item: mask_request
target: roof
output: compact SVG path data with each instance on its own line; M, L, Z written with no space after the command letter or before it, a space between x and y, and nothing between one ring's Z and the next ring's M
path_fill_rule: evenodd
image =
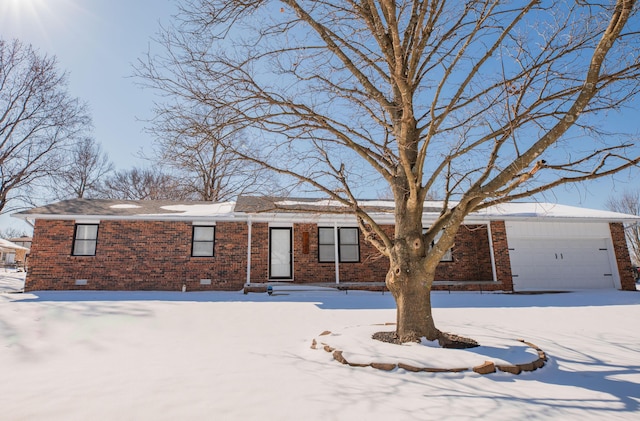
M329 199L282 197L258 196L240 196L236 202L235 212L256 213L274 212L281 213L292 213L303 212L326 213L343 214L352 212L351 208L335 200ZM358 204L364 211L375 213L386 213L393 214L395 207L394 202L390 200L359 200ZM428 213L440 213L442 206L442 202L426 202L424 211Z
M640 216L626 214L609 211L584 208L552 203L528 202L513 202L493 206L472 213L469 217L487 220L504 219L549 219L604 220L612 222L635 222L640 221ZM253 212L257 213L272 212L292 213L299 212L334 213L350 213L351 209L337 201L328 199L253 197L240 197L235 208L236 212ZM395 208L393 200L362 200L357 203L361 208L368 212L393 214ZM424 208L424 214L435 216L440 214L444 205L443 201L426 201Z
M232 216L235 202L222 202L218 203L199 201L173 201L139 200L86 199L70 199L12 214L12 216L24 219L77 219L78 217L100 219L179 219L218 216Z
M633 215L603 210L591 209L552 203L524 202L513 202L493 206L476 212L477 215L486 217L492 219L540 219L544 218L563 219L580 219L604 220L612 222L636 222L640 221L640 216Z
M355 222L351 208L333 200L325 199L240 196L236 202L168 201L142 200L74 199L59 202L16 213L11 216L24 219L43 219L104 220L111 219L208 221L227 220L284 221L292 222L307 221L326 222L333 221L340 222L351 221ZM467 221L510 220L530 220L534 219L578 221L623 222L640 222L639 216L558 204L533 202L523 203L517 202L497 205L472 213L467 217ZM357 204L381 223L394 223L394 201L376 200L362 200ZM425 220L435 220L443 207L443 202L435 201L425 202L424 215Z
M21 246L7 240L3 239L0 238L0 247L3 251L10 250L29 250L28 248Z
M19 237L9 238L8 240L15 243L18 242L28 242L32 241L32 237L28 236L21 236L23 237Z

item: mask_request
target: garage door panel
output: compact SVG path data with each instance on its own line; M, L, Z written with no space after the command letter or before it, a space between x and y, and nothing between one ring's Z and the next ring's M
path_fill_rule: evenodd
M539 239L523 238L509 238L509 248L514 284L514 290L545 290L568 289L601 288L614 288L614 281L611 269L610 257L607 245L607 239L582 238L578 239L554 238Z

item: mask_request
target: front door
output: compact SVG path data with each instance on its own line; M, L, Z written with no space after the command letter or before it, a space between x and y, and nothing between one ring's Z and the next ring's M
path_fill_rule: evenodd
M292 228L288 227L283 228L279 227L272 227L270 230L270 242L269 246L270 252L269 277L271 279L292 279Z

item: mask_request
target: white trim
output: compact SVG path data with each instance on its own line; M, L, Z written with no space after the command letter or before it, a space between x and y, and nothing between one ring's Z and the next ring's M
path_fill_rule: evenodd
M192 226L214 226L216 225L216 221L192 221Z
M75 222L77 224L100 224L100 219L76 219Z
M278 222L269 222L268 225L269 228L273 227L276 228L293 228L294 224L294 222L289 221L283 222L285 221L282 221ZM252 220L256 221L256 219L252 218ZM260 222L264 222L259 220L258 220Z
M143 215L69 215L35 214L30 214L25 216L12 214L12 217L25 220L29 219L34 220L73 220L82 221L79 223L92 223L84 221L98 220L135 221L173 221L188 222L199 222L210 223L215 221L220 222L242 222L246 221L246 214L239 217L231 215L215 215L199 217L195 217L190 215L151 215L147 214Z
M335 223L334 224L334 248L335 270L335 278L336 284L340 284L339 258L339 241L338 226L337 222Z
M252 223L251 216L249 216L247 222L248 231L247 238L248 236L247 243L247 253L246 284L247 286L251 285L251 259L252 237Z
M179 221L211 223L213 221L223 221L246 222L250 215L254 222L263 222L276 224L311 223L330 225L337 223L341 226L353 225L358 227L356 217L352 214L293 213L263 213L249 214L241 212L216 214L199 216L179 214L150 214L128 215L76 215L32 214L22 215L18 213L11 214L11 217L25 220L29 219L34 220L40 219L47 220L76 220L81 221L97 219L102 220ZM615 222L632 223L637 222L640 218L630 215L610 215L610 217L578 216L531 215L489 214L485 215L471 214L466 217L463 223L470 224L476 223L481 224L490 221L518 221L575 223L586 222ZM392 225L396 222L392 212L373 212L369 214L379 225ZM422 218L424 224L429 225L438 218L440 214L424 212Z
M492 271L492 277L494 282L497 282L497 270L495 260L495 253L493 245L493 239L492 232L490 224L490 222L489 222L485 225L487 225L487 229L488 237L490 252L490 259ZM508 254L508 249L507 252Z

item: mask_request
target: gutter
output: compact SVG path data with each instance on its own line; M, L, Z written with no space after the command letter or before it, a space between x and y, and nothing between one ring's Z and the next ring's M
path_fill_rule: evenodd
M33 227L34 223L28 220L75 220L79 221L90 220L124 220L201 222L228 221L245 222L250 219L255 222L322 223L333 225L335 223L357 225L356 217L351 214L293 213L250 213L238 212L234 213L203 215L192 215L180 213L170 214L101 215L51 214L26 214L14 213L9 216L23 220ZM470 214L464 219L464 223L474 223L483 224L493 221L523 221L552 222L618 222L635 225L640 223L640 217L632 216L625 218L610 218L582 217L531 215L522 216L493 214L484 216ZM382 225L393 225L395 221L394 213L370 213L371 217ZM423 220L425 224L435 221L439 215L432 213L423 213Z

